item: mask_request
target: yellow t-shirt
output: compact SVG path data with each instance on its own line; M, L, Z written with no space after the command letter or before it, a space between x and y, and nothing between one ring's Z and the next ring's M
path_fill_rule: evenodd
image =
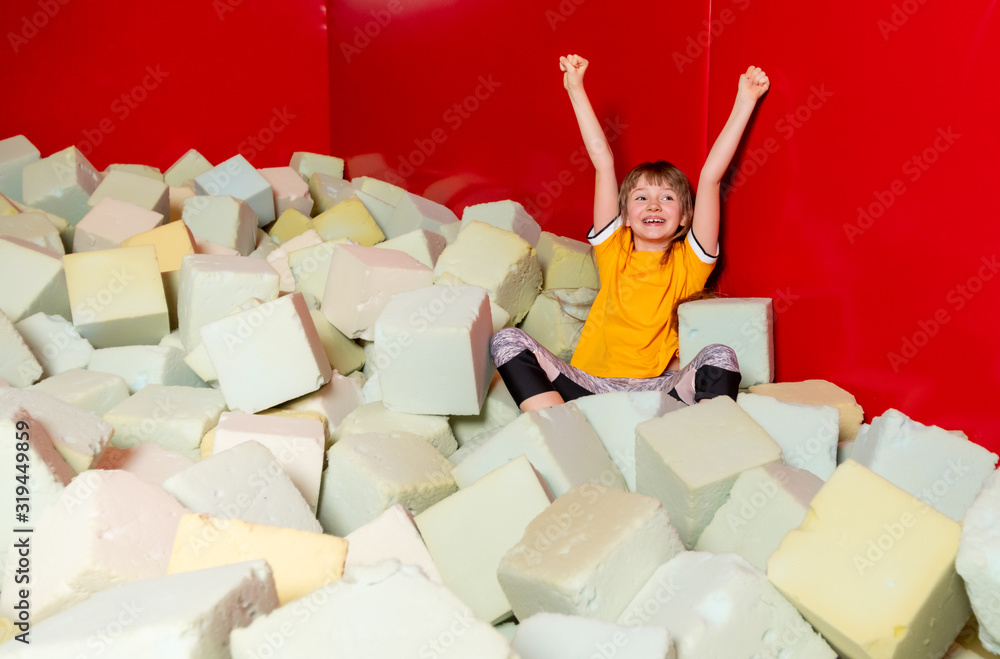
M714 268L717 257L709 256L689 231L686 239L671 244L672 255L666 265L660 265L661 252L632 251L631 230L622 226L621 219L616 219L598 234L589 233L587 237L594 246L601 287L589 314L571 362L573 366L599 377L649 378L658 376L665 371L678 350L678 332L671 322L673 306L678 300L700 291Z

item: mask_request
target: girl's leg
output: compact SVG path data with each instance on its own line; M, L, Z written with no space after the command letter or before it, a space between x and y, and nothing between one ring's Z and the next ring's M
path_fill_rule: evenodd
M527 409L536 409L540 407L557 404L595 393L600 390L597 382L599 379L569 365L562 361L520 329L506 328L496 333L491 341L491 351L493 360L511 395L521 409L527 411L521 404L527 402Z
M676 398L689 405L722 395L728 396L735 401L738 393L741 376L735 352L727 346L720 344L712 344L701 350L692 361L679 371L666 373L656 380L661 380L660 390L666 391Z

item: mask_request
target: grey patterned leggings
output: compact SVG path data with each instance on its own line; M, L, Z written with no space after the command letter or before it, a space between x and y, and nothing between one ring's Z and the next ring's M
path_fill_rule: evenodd
M548 391L558 391L566 402L586 395L619 391L663 391L689 405L704 399L725 395L736 398L741 377L735 352L727 346L719 344L710 345L701 350L691 362L678 371L666 371L659 376L650 378L623 378L594 376L562 361L523 331L516 328L505 328L496 333L491 342L491 351L494 362L509 391L517 404L530 397Z

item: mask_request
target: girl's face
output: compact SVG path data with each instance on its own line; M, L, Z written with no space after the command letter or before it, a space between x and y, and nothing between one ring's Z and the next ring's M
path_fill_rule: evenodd
M654 184L647 181L644 175L628 198L626 224L632 231L636 251L665 251L681 225L682 207L677 194L666 184Z

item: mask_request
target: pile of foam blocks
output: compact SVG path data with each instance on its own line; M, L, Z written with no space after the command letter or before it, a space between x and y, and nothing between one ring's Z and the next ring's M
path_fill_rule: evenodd
M735 348L743 377L738 401L722 397L688 407L662 392L600 394L526 414L517 408L490 360L489 341L500 328L518 326L565 360L570 357L600 284L590 245L546 232L513 200L468 206L462 214L373 177L345 179L342 159L300 151L286 167L257 169L239 155L215 166L191 149L164 173L147 165L117 164L100 173L74 146L44 158L25 137L0 140L0 483L0 657L394 658L651 659L975 658L1000 653L1000 488L995 455L956 431L922 424L891 408L868 422L852 394L827 381L773 383L772 307L769 298L708 299L684 304L679 310L681 363L712 342Z

